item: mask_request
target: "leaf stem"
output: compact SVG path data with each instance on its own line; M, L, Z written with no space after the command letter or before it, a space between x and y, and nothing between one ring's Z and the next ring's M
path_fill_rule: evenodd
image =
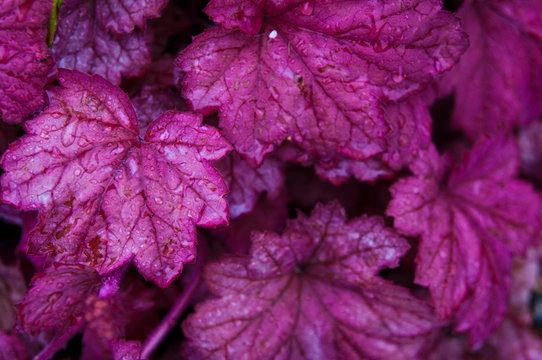
M200 283L201 275L201 271L198 269L179 298L178 298L170 311L158 326L144 342L141 352L141 358L146 359L153 353L163 339L176 324L184 311L189 301Z
M72 337L82 330L82 323L77 326L71 327L65 332L58 336L55 336L52 341L45 346L40 353L35 356L33 360L48 360L52 358L55 354L58 351L64 347Z

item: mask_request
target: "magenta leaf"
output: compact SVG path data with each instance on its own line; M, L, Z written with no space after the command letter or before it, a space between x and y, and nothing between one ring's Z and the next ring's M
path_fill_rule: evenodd
M195 225L210 226L227 223L226 187L219 174L209 163L223 156L231 149L215 128L201 125L201 117L187 113L167 112L154 121L147 129L144 135L140 132L134 110L127 96L119 89L98 76L92 77L72 70L59 70L59 81L62 86L49 89L49 106L37 117L26 123L27 135L16 141L4 155L2 164L6 172L2 179L2 200L24 209L41 209L37 226L30 235L30 253L47 254L57 261L73 261L93 266L101 275L112 271L133 257L136 265L144 277L166 287L181 271L183 263L195 261Z
M213 21L220 24L226 29L238 29L247 34L256 35L262 26L263 18L263 10L267 1L263 0L245 1L247 0L214 0L209 2L209 3L205 9L205 11Z
M521 254L537 233L540 201L532 186L516 178L518 163L518 151L512 139L483 140L477 144L470 153L464 155L461 163L453 168L446 180L446 176L450 169L448 157L440 157L434 148L422 155L413 168L416 176L399 180L391 189L393 198L387 210L388 214L395 217L395 227L407 235L422 235L417 258L416 283L429 287L439 318L449 318L455 311L455 330L460 331L470 331L471 344L476 345L483 341L501 322L506 310L511 274L511 254Z
M72 326L83 323L87 307L86 300L91 296L97 294L100 283L98 273L91 268L80 265L71 265L56 263L53 266L38 274L32 279L32 287L21 302L17 306L20 324L24 329L32 334L36 334L51 328L63 331Z
M393 172L376 156L363 161L360 160L346 159L331 163L331 167L326 166L320 162L315 164L315 171L321 178L329 181L334 185L340 185L344 183L352 176L353 176L360 181L369 182L374 182L380 178L392 177Z
M160 16L160 12L167 3L167 0L96 0L96 16L104 28L118 35L122 35L126 33L131 33L137 25L140 28L145 28L146 23L146 19Z
M112 349L113 355L115 360L137 360L141 359L141 346L139 342L135 341L129 341L117 340L112 342Z
M130 99L136 113L141 133L144 133L149 124L154 120L167 111L171 110L182 111L186 111L187 109L186 105L174 90L168 87L146 85L141 88L135 96Z
M1 0L0 5L0 41L1 45L0 54L0 115L2 120L12 123L18 123L25 119L44 104L43 88L46 83L47 75L51 68L53 63L49 57L49 50L46 43L47 27L52 0L32 0L28 1L18 0Z
M253 234L253 244L249 256L230 256L206 267L205 272L206 282L211 292L220 297L200 303L184 323L183 328L189 340L183 354L189 359L224 359L228 358L259 359L281 358L286 359L388 359L394 357L405 359L415 359L436 324L429 307L409 294L407 290L377 277L377 273L384 268L397 266L399 259L408 249L408 244L391 229L386 228L380 218L364 216L347 222L344 211L337 202L326 206L317 205L309 218L299 214L298 219L290 222L283 235L266 232Z
M284 182L284 176L283 176L280 162L274 159L268 158L257 168L253 168L237 154L231 154L215 163L215 165L229 187L228 202L231 217L234 218L251 211L254 207L261 193L266 192L268 197L272 199L278 196Z
M100 75L115 84L119 84L122 76L133 77L141 75L150 62L150 52L147 45L148 38L142 31L137 29L130 33L119 37L108 31L97 18L99 10L97 0L86 1L82 0L64 0L60 10L58 27L52 49L52 54L59 67L73 69L92 74ZM111 25L111 20L106 23ZM121 17L116 20L124 19Z
M13 360L28 360L29 356L26 348L23 342L16 336L7 334L0 330L0 359Z
M524 173L537 179L542 179L542 121L538 120L533 122L527 126L520 128L518 136L518 143L520 151L521 169Z
M14 304L21 300L26 292L26 283L23 275L18 267L5 265L0 260L0 331L11 331L15 325L16 315Z
M542 112L542 30L542 22L537 14L542 13L542 2L535 0L514 0L476 1L470 0L465 2L458 13L469 36L470 46L458 65L449 76L444 78L443 86L455 86L455 104L453 118L455 125L463 130L473 140L484 134L494 134L511 130L515 124L531 121Z
M261 163L265 154L271 151L275 145L287 139L299 144L306 152L324 160L344 155L361 161L386 150L385 136L390 128L381 107L384 101L400 100L421 90L434 76L452 67L466 47L466 39L456 18L440 10L440 1L420 0L408 2L408 6L402 1L379 1L371 3L346 1L315 1L308 9L304 3L277 14L266 11L260 34L253 36L220 27L208 30L194 38L194 43L181 52L176 65L186 73L182 79L183 93L194 109L206 112L220 108L220 124L225 136L242 156L254 163Z

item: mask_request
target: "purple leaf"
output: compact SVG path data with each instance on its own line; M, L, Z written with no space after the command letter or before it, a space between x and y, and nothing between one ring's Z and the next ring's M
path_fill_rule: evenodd
M518 139L518 143L520 151L521 167L522 171L528 175L532 176L537 179L542 179L542 121L537 120L527 126L520 128Z
M83 323L87 307L86 300L93 295L97 294L100 283L98 274L91 268L80 265L70 265L55 263L53 266L38 274L32 279L32 287L21 302L17 306L20 325L31 334L36 334L51 328L55 328L60 331L65 331L68 327Z
M521 254L537 233L540 201L531 185L516 179L518 160L518 152L513 140L498 139L479 142L471 152L464 155L461 164L450 169L448 158L440 158L434 148L420 156L420 160L412 168L417 176L401 179L390 189L393 198L386 212L395 218L395 227L407 235L422 235L417 260L416 283L429 287L439 318L448 318L457 310L455 317L455 330L460 331L470 331L471 344L475 345L484 340L500 323L506 310L510 279L512 254Z
M267 0L256 0L252 1L240 0L214 0L209 2L209 3L205 9L205 11L214 22L219 23L227 30L238 29L247 34L256 35L259 31L262 25L263 19L263 11L266 1Z
M96 0L87 1L81 0L64 0L60 10L58 27L52 49L52 54L59 67L73 69L92 74L100 75L115 84L119 84L122 76L133 77L141 75L150 62L150 52L147 45L148 38L142 31L137 29L130 33L119 37L109 32L97 19L98 5Z
M141 88L137 94L130 99L136 113L141 133L144 133L149 124L154 120L167 111L171 110L182 111L188 110L186 105L178 95L172 88L150 85L146 85Z
M14 304L21 300L26 292L26 283L22 273L18 267L4 265L0 260L0 331L11 331L15 325L16 315L14 307Z
M262 192L267 192L267 196L271 199L277 197L283 185L284 181L280 162L274 159L268 158L257 168L252 168L249 164L236 154L231 154L214 164L224 179L229 188L228 201L231 218L235 218L252 210Z
M141 346L139 342L135 341L126 341L118 340L112 342L112 350L115 360L137 360L141 359Z
M2 179L2 200L24 209L41 209L37 226L30 236L30 252L46 254L57 261L79 262L94 267L101 275L114 270L133 257L136 265L144 277L166 287L181 271L183 263L195 261L195 225L210 226L227 223L226 187L219 174L209 163L224 156L231 149L215 128L201 125L201 117L187 113L167 112L153 122L143 136L140 132L134 110L126 95L119 89L98 76L91 77L75 71L59 70L60 87L54 87L49 90L50 105L36 118L26 123L27 135L16 141L4 155L2 164L6 172Z
M202 302L196 308L196 313L188 317L182 326L189 341L184 350L184 355L189 359L220 359L233 358L256 359L272 358L289 359L385 359L397 356L403 359L415 359L436 324L429 307L409 294L406 289L396 286L378 277L377 273L384 268L397 266L399 259L408 249L408 244L392 230L384 227L382 219L364 216L348 222L343 209L336 202L326 206L317 205L309 219L302 215L289 224L283 235L266 232L253 234L253 244L249 256L228 256L204 269L208 288L219 298Z
M186 73L182 81L183 93L194 109L207 113L215 109L220 108L220 125L226 137L240 154L253 163L261 163L265 155L284 140L289 140L297 144L310 154L324 160L344 155L361 161L386 150L385 136L390 127L382 110L383 102L400 100L420 91L434 76L452 67L466 47L467 41L454 17L440 10L440 1L419 0L406 3L402 1L353 2L349 1L315 1L311 7L301 4L278 14L266 10L264 23L259 34L253 36L219 27L207 30L195 38L193 44L181 52L176 65Z
M476 139L484 134L494 134L511 130L516 124L531 121L542 112L542 22L538 14L542 12L542 3L537 0L512 0L476 1L470 0L465 2L458 13L469 36L470 45L457 67L453 69L449 77L444 77L443 86L455 86L455 104L453 118L454 124L463 130L469 138Z
M167 0L96 0L96 16L104 28L112 32L117 35L122 35L132 32L137 25L140 28L145 28L146 23L146 19L151 18L159 17L162 9L167 4Z
M23 342L16 336L7 334L0 330L0 359L13 360L25 360L29 359L29 355L27 350Z
M47 27L52 1L46 0L32 0L28 1L18 0L1 0L0 5L0 54L0 116L5 122L16 123L21 122L44 104L43 88L46 83L48 73L51 69L53 63L49 57L49 50L46 43Z

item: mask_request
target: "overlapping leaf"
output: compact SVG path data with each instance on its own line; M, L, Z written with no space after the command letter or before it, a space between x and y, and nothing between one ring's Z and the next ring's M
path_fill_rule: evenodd
M15 324L16 315L14 305L22 299L26 291L26 282L19 268L15 266L6 266L0 260L0 331L11 331Z
M0 114L2 120L12 123L20 122L25 119L44 104L43 88L46 83L48 73L52 66L46 41L48 20L53 0L1 0L0 5Z
M542 113L542 21L539 15L542 11L542 3L537 0L468 0L459 11L465 30L469 33L470 46L457 67L453 69L449 77L444 78L443 87L453 85L455 89L454 123L473 139L488 133L494 134L511 130L516 124L530 121Z
M0 330L0 359L19 360L25 360L29 359L28 352L23 342L15 335L11 335L7 334Z
M302 216L291 222L282 236L272 233L254 233L250 256L229 256L206 268L205 275L208 288L220 298L207 301L197 306L196 312L185 321L183 328L189 340L184 352L187 359L228 359L232 358L255 359L388 359L395 356L404 359L415 359L436 324L429 307L409 294L408 291L378 277L377 273L383 268L397 266L399 258L408 248L408 244L391 230L384 227L382 219L363 216L347 223L344 211L337 202L326 206L317 205L309 218Z
M434 149L420 156L420 160L413 167L416 176L399 180L391 189L393 198L388 209L388 214L395 217L395 227L407 235L422 235L417 260L416 282L429 287L438 315L443 318L451 316L455 310L455 328L459 331L470 331L471 344L479 344L500 324L506 310L510 278L512 254L521 254L537 233L540 202L538 196L529 184L516 179L518 160L517 148L512 140L497 139L484 141L476 145L474 149L463 157L461 164L450 169L448 157L440 158Z
M51 328L64 332L68 327L82 324L85 320L85 312L87 308L86 300L91 296L96 296L100 285L100 279L96 271L91 268L80 265L66 265L58 263L35 276L32 280L32 287L22 301L17 306L20 324L28 332L36 334Z
M144 135L140 133L134 109L123 92L98 76L91 77L75 71L59 70L59 80L62 87L54 87L49 90L50 105L37 117L26 124L27 135L15 142L4 155L2 164L6 172L2 179L2 200L24 209L41 209L35 230L30 234L30 252L45 253L57 260L75 261L92 266L102 274L113 270L134 256L136 265L144 277L166 287L180 272L184 263L195 259L195 225L211 226L227 222L226 187L219 174L208 162L219 159L231 149L214 128L201 125L201 118L192 114L169 112L162 115L149 126Z
M183 91L193 108L205 112L220 108L221 127L238 152L255 163L260 163L273 146L287 139L299 144L305 151L325 161L344 155L361 161L386 150L385 135L391 130L381 106L383 101L402 99L422 89L434 76L452 67L466 46L466 40L455 17L440 10L441 2L430 0L409 1L378 1L369 3L349 1L313 1L311 6L294 2L277 2L277 6L268 4L264 14L265 20L258 34L253 36L220 27L209 29L194 39L194 43L180 53L177 64L185 73L183 80ZM244 4L248 7L257 5L250 2L231 1L222 3ZM248 19L248 28L255 28ZM236 27L230 21L226 27Z
M100 3L108 3L108 0L64 0L60 10L58 27L52 49L53 56L60 67L78 70L86 73L100 75L115 84L119 84L123 76L132 77L141 75L150 62L150 51L147 44L148 36L138 29L120 36L114 34L108 31L109 28L120 30L125 29L130 21L139 24L140 20L136 20L130 17L131 10L125 9L127 13L113 19L110 15L104 13L103 7L99 7ZM116 3L120 1L109 0L109 2ZM135 5L139 2L129 2Z
M228 202L231 217L234 218L251 211L255 205L261 193L266 192L268 197L271 198L277 197L284 182L280 161L274 159L268 158L257 169L253 168L245 161L236 154L232 154L215 163L215 165L229 187Z
M122 35L126 33L131 33L136 26L140 28L145 28L147 18L155 18L159 16L162 9L167 4L167 0L96 0L96 17L100 22L104 28L118 35Z

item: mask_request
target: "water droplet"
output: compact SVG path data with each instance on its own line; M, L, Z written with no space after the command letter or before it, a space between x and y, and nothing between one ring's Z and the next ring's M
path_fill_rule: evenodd
M269 34L269 36L268 34L269 39L275 39L277 35L278 34L276 30L272 30Z
M77 126L77 125L76 121L71 121L62 129L61 136L61 142L63 146L68 147L73 144L76 138Z
M308 1L304 3L303 3L300 9L301 14L308 16L311 15L314 9L314 6L312 1Z
M263 119L265 114L265 111L259 108L256 108L255 111L255 115L257 119Z
M396 83L401 83L404 79L404 75L403 75L399 73L392 75L393 82L394 81Z
M79 176L81 174L81 170L80 168L76 168L74 172L74 174L75 176Z
M273 99L277 100L279 97L279 93L277 89L273 86L272 85L269 89L270 93L273 98Z

